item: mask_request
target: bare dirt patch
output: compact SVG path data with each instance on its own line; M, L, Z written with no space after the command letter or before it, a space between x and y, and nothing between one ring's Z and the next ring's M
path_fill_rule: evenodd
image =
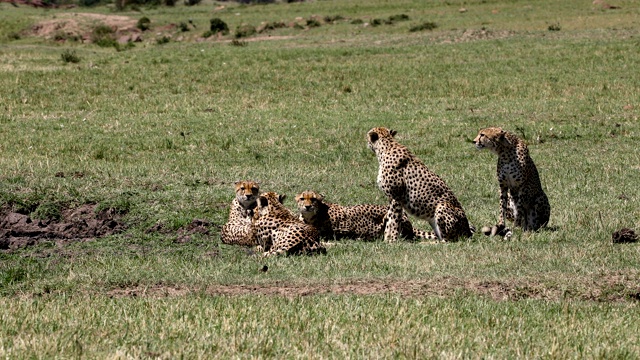
M239 296L254 295L296 297L318 295L362 295L395 294L405 297L451 297L457 294L485 296L495 301L516 301L530 299L553 301L568 300L608 302L640 301L640 290L638 274L617 275L613 274L591 281L585 280L570 284L551 284L540 281L512 280L498 281L472 280L447 277L424 280L397 281L381 280L360 280L330 284L289 284L283 283L244 285L211 285L205 288L173 286L156 286L120 288L109 291L107 295L116 297L129 296L147 296L154 297L181 296L193 293L204 293L214 296Z
M126 227L121 220L122 215L111 209L96 211L96 204L86 204L76 208L63 210L59 220L44 220L32 219L27 215L12 211L9 207L0 208L0 250L13 250L37 244L44 241L73 241L94 239L113 234L123 231Z
M113 29L117 39L127 36L133 40L138 37L141 32L137 27L137 20L126 16L116 15L107 15L87 13L71 13L58 15L56 19L47 20L38 23L31 28L31 35L48 39L76 39L85 42L90 41L92 32L95 27L101 25L105 25Z

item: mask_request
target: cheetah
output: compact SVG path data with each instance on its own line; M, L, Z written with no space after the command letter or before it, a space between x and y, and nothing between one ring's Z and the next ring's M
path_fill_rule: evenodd
M252 229L259 245L264 250L263 257L285 253L288 255L299 254L325 254L326 250L319 240L319 231L314 227L302 222L288 209L283 204L286 195L280 195L274 192L267 192L260 195L257 201L257 210L254 215Z
M478 150L487 149L494 153L498 156L497 169L497 174L500 190L500 202L501 210L498 223L492 228L483 227L483 233L491 236L497 234L508 236L511 232L505 225L505 219L513 222L515 227L522 227L524 231L535 231L548 224L551 210L547 196L542 188L538 172L525 143L514 134L497 127L490 127L480 130L474 141L475 146Z
M461 205L453 193L441 178L429 170L425 164L406 147L398 143L395 139L396 131L381 127L377 127L370 130L367 134L368 147L375 153L379 163L377 182L378 187L386 194L390 201L387 216L387 222L384 233L384 239L388 242L396 242L398 235L398 225L404 209L410 214L428 221L434 231L427 233L427 239L442 241L449 241L471 237L474 229L470 225Z
M222 243L246 246L253 246L258 244L253 236L251 229L252 221L257 204L257 200L259 193L259 184L253 181L239 181L235 183L235 197L231 204L228 221L221 229L221 239Z
M367 204L346 206L325 202L323 195L313 191L304 191L296 196L296 200L300 214L300 220L317 228L321 237L337 239L348 238L370 240L383 236L388 206ZM402 236L407 239L423 238L427 236L425 232L414 229L404 211L400 223L400 231Z

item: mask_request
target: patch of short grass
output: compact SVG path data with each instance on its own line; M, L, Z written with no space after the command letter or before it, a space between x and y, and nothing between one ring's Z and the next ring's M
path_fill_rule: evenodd
M239 25L284 22L336 13L345 17L307 32L278 27L279 38L251 42L251 46L229 46L230 34L200 42L171 41L161 46L138 46L126 52L74 43L82 62L71 67L60 61L60 48L29 36L7 42L0 50L0 83L3 111L0 115L0 200L2 205L25 214L53 217L61 207L90 203L125 214L126 232L111 237L79 243L48 243L0 254L1 347L7 355L106 357L116 353L134 357L301 356L312 353L320 357L474 357L637 357L636 299L640 249L637 244L611 245L611 233L623 227L639 228L637 217L639 160L636 154L639 135L637 93L637 8L629 1L618 11L595 11L572 2L547 2L525 5L515 2L475 2L462 14L457 3L326 1L258 6L227 5L213 15L199 6L145 9L155 28L176 19L194 19L196 37L207 31L214 15L236 30ZM453 189L476 227L495 223L499 212L494 155L476 151L470 142L479 128L498 124L526 139L552 206L550 229L529 235L517 230L510 242L475 235L471 240L437 247L418 243L340 242L325 256L258 259L246 249L221 245L217 233L227 218L234 180L257 179L263 188L290 195L286 205L293 209L293 195L308 188L325 193L327 200L345 205L387 202L376 186L377 161L366 145L365 132L373 126L386 126ZM515 293L504 302L460 287L439 297L390 294L297 296L293 299L260 295L221 297L206 291L215 285L310 286L314 288L357 281L422 283L426 279L506 286ZM48 15L27 8L10 12L11 26L0 25L0 38ZM178 240L178 233L197 218L211 222L210 235L194 234L187 240ZM411 20L374 28L349 23L354 19L388 19L405 13ZM119 297L143 288L181 289L166 296ZM407 33L411 25L427 20L439 24L431 31ZM0 19L7 19L9 4L1 4ZM562 31L547 31L551 22L562 24ZM286 340L301 332L300 343ZM429 229L427 222L415 221L417 227ZM390 324L372 330L370 323Z

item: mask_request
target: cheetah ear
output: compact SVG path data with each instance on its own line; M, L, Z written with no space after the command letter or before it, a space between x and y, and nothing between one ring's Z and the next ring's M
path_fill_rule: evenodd
M318 193L317 194L316 199L319 201L323 201L325 197L324 194Z
M397 131L390 129L389 130L389 131L392 137L394 137L397 133Z
M511 143L507 137L506 136L506 131L505 131L501 129L499 134L498 139L499 142L504 144L508 144L510 145Z
M264 196L261 195L258 199L258 203L260 207L267 207L268 205L268 199Z
M371 143L375 143L379 138L378 132L372 131L368 134L369 136L369 140Z
M284 204L284 200L286 199L286 195L284 194L282 194L278 196L278 201L282 204Z

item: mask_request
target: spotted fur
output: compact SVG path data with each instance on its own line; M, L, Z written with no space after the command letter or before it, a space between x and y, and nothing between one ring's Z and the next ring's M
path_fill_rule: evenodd
M319 231L314 227L302 222L289 210L282 203L286 195L280 195L274 192L268 192L260 195L257 202L257 211L254 215L253 222L253 229L258 243L264 251L263 256L268 256L282 254L284 253L289 255L298 254L307 254L326 253L326 250L319 240Z
M387 222L384 234L385 241L393 242L397 240L398 234L398 226L404 209L410 214L428 221L434 230L427 234L429 239L444 241L452 241L462 237L467 238L472 236L472 229L461 205L450 189L441 178L429 170L425 164L404 146L400 144L394 139L395 131L381 127L371 129L367 134L368 146L376 155L379 163L379 168L377 180L378 187L386 194L390 201L387 216Z
M473 142L478 150L487 149L498 155L497 174L500 190L500 202L501 210L498 223L491 229L483 228L483 232L488 235L502 234L508 235L509 231L505 225L505 219L513 221L515 226L521 227L526 231L535 231L548 224L551 210L548 199L542 187L537 169L529 154L526 144L514 134L497 127L491 127L480 130Z
M221 239L222 243L246 246L254 246L258 244L251 230L252 221L257 204L257 200L259 193L259 184L253 181L239 181L235 183L235 197L230 206L228 222L222 227L221 234Z
M304 191L296 196L296 200L300 214L300 220L315 227L319 230L321 237L335 239L347 238L369 240L381 237L384 231L388 206L367 204L346 206L325 202L323 195L312 191ZM423 231L414 228L404 212L400 224L400 234L407 239L424 238L428 235Z

